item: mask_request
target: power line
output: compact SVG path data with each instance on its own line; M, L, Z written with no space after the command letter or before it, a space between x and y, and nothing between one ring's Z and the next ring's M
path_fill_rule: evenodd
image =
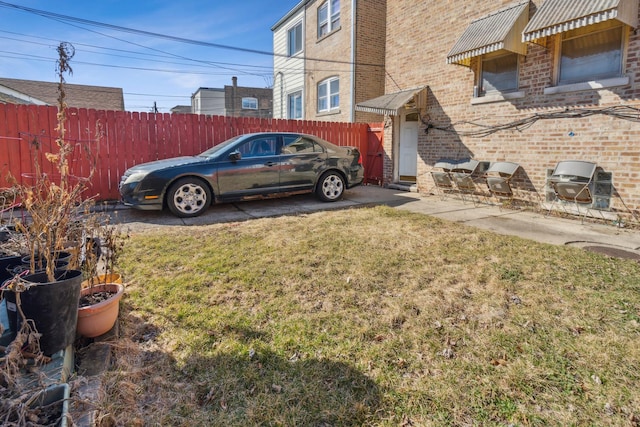
M150 94L136 93L128 92L124 92L124 94L132 96L146 96L155 97L176 98L190 98L190 96L188 95L164 95Z
M208 62L190 60L190 62L198 62L203 64L189 64L177 62L152 59L106 53L101 53L94 50L88 50L75 48L77 52L85 52L106 55L120 58L124 58L137 60L141 60L180 65L189 65L203 67L213 65L230 65L242 67L261 69L268 71L272 70L270 66L245 64L229 63L213 61L206 61ZM171 58L175 56L167 54L162 55L116 49L74 42L70 42L73 46L85 46L97 49L127 53L139 55L151 56L161 58ZM0 36L0 39L10 40L25 43L33 44L41 46L52 47L50 44L26 40L12 37ZM9 33L24 36L28 36L28 35L16 33L8 32L0 30L0 33ZM39 39L58 42L52 39L37 37Z
M247 74L262 77L268 86L272 78L272 69L269 68L269 75L263 74L257 74L251 71L234 68L223 67L219 64L236 65L257 68L267 68L263 66L219 63L193 59L152 48L98 32L88 29L67 23L66 18L74 21L87 22L101 24L96 21L92 21L70 17L67 16L14 5L4 2L0 2L0 7L7 7L8 6L38 14L57 17L61 17L66 24L107 37L160 53L163 55L145 54L160 57L175 57L189 61L208 65L229 70L233 73L205 73L193 71L172 70L162 69L152 69L143 67L123 66L118 66L78 61L75 63L93 66L100 66L110 68L115 68L130 69L138 71L145 71L181 74L220 75ZM283 71L288 71L288 74L304 74L305 71L294 68L285 67ZM129 53L133 53L137 55L142 53L116 49L111 49L98 46L82 44L78 44L100 49L115 50ZM328 62L351 64L349 62L343 61L325 61ZM322 71L339 72L339 70L324 70L318 69L314 72ZM122 27L123 30L139 31ZM103 25L109 28L114 28L109 24ZM171 39L176 39L170 36L166 36ZM50 18L59 21L60 19ZM160 37L165 35L157 34ZM305 59L300 56L300 60ZM287 57L288 59L288 55L281 55ZM155 61L158 62L166 62L164 61Z
M139 67L120 65L104 64L73 60L75 64L79 64L111 68L132 69L138 71L154 71L167 73L182 74L210 75L213 76L231 76L242 71L238 69L234 69L224 72L218 72L220 73L198 71L182 70L176 70L152 68ZM311 75L315 72L349 72L349 70L327 69L302 70L295 68L285 68L283 70L289 75ZM55 62L55 59L47 57L8 51L0 51L6 55L14 55L12 56L5 56L17 59L25 58L30 60L49 61ZM264 78L266 76L271 77L271 74L261 74L247 73L249 74ZM370 71L364 73L381 73L384 71ZM178 65L189 65L187 64L175 63ZM162 63L164 61L153 61Z
M182 74L211 75L221 75L221 76L234 74L239 70L234 70L223 72L213 73L215 72L196 71L176 70L155 68L139 67L121 65L103 64L74 60L74 64L86 65L120 69L127 69L139 71L146 71L167 73ZM4 51L0 51L0 53L11 55L16 55L12 57L18 59L24 57L32 59L48 61L56 61L53 59L35 55L24 54L16 52ZM257 75L261 77L263 75Z
M196 45L243 52L276 57L290 58L288 54L280 54L273 52L227 45L190 39L126 27L101 22L87 19L74 17L70 16L22 6L0 1L0 7L12 8L20 10L47 18L65 22L73 22L87 25L100 27L122 32L164 39L181 43ZM301 59L312 61L343 64L367 66L384 67L384 64L363 63L307 57L302 56ZM134 44L136 44L129 41L125 41Z
M33 13L74 27L122 42L167 55L173 57L195 62L207 63L212 66L233 71L233 73L252 75L262 77L262 75L226 67L217 64L209 63L206 61L192 59L183 56L162 51L162 50L139 44L129 40L124 40L114 36L106 34L70 23L65 19L59 18L55 18L56 14L44 11L40 11L44 13ZM15 6L19 9L31 9L29 8L23 8L16 5L10 5ZM9 3L0 2L0 7ZM72 21L77 18L67 17ZM89 21L87 20L79 19L82 21ZM38 10L34 9L32 10L36 11ZM59 16L65 16L64 14ZM109 23L104 25L110 25Z

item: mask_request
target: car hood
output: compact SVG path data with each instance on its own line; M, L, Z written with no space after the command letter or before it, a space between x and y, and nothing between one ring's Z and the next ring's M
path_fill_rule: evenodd
M134 173L145 172L147 173L163 169L180 166L186 165L194 163L202 162L203 159L199 157L189 156L182 156L184 157L179 157L160 160L141 164L134 166L127 171L127 175L130 175Z

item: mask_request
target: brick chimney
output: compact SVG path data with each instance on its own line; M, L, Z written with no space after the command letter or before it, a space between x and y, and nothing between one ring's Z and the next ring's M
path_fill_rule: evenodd
M239 112L237 94L237 82L238 78L234 75L232 78L232 100L233 112L233 116L240 116Z

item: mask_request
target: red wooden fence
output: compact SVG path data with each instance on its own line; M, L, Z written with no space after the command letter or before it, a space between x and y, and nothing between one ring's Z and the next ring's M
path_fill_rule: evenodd
M267 131L300 132L316 135L341 146L356 146L361 151L367 182L377 183L382 175L382 163L377 153L381 148L382 124L346 123L192 115L188 114L159 114L117 111L104 111L69 108L67 114L65 139L74 145L74 151L70 158L71 175L87 178L93 159L97 160L97 167L86 196L95 197L99 200L114 200L119 198L118 183L121 175L128 168L136 164L170 157L195 155L233 136L245 133ZM38 154L39 164L44 172L55 174L51 164L44 158L44 153L57 152L56 143L57 108L48 106L0 104L0 187L7 185L6 177L9 173L23 182L34 172L34 156Z

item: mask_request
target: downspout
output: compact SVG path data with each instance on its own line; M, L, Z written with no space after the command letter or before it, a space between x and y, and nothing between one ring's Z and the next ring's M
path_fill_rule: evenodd
M283 79L284 75L282 71L279 71L276 75L280 75L280 113L279 117L280 119L284 119L283 112Z
M357 0L352 0L351 21L351 74L350 97L350 122L354 122L355 118L355 62L356 54L355 56L356 40L355 41L356 33L356 18Z

